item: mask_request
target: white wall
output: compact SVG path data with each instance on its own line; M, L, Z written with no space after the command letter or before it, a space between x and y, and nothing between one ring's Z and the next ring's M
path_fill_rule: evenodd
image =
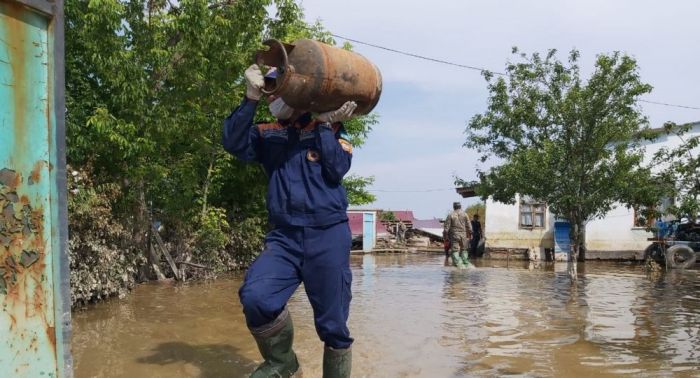
M554 220L548 208L546 209L545 220L545 228L541 229L521 229L519 226L519 205L510 205L496 202L489 198L486 202L485 209L486 213L485 236L485 248L538 248L542 250L545 248L553 248L554 244L553 239L553 228ZM519 196L515 198L519 202Z
M648 238L654 236L642 227L634 227L634 213L632 209L628 209L623 206L619 206L607 214L605 218L589 222L586 228L586 245L588 250L593 251L640 251L645 249L649 244Z

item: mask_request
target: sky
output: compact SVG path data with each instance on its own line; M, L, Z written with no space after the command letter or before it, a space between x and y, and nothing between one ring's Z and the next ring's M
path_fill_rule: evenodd
M580 64L585 78L591 73L596 54L620 51L637 59L642 80L655 88L644 100L700 108L700 29L696 21L700 12L700 1L598 0L573 1L561 0L434 0L426 2L367 0L300 0L308 22L320 20L325 28L336 35L436 59L503 72L507 62L514 59L510 51L514 45L527 54L555 48L564 61L574 47L581 52ZM477 169L488 169L490 163L479 163L477 152L464 148L466 123L475 115L485 112L488 93L481 72L422 60L353 42L354 50L378 65L383 77L383 93L375 111L381 117L363 146L354 150L351 173L376 178L370 189L378 200L361 208L392 210L412 210L418 219L442 218L450 211L453 202L460 201L465 208L478 199L463 199L454 190L454 177L475 180ZM641 103L641 107L652 127L659 127L668 120L678 123L700 121L700 110ZM336 38L340 45L345 40Z

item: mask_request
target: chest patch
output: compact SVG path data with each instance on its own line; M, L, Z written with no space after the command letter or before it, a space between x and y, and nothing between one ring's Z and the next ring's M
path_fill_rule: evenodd
M318 151L311 149L307 151L307 160L314 162L318 162L320 159L320 155Z

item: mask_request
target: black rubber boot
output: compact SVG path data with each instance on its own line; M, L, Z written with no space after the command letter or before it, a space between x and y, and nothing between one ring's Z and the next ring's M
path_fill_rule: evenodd
M251 330L264 361L250 376L252 378L261 378L278 377L285 378L290 377L299 370L299 364L296 356L292 349L293 339L293 325L291 317L286 307L283 312L272 322L264 326L257 328Z
M350 378L352 355L351 348L343 349L336 349L329 347L325 347L323 361L323 378Z

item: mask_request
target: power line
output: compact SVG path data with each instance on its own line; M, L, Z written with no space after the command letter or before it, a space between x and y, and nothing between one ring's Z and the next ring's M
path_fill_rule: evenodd
M700 107L687 106L683 105L677 105L659 102L644 100L638 100L641 102L652 104L667 106L674 107L690 109L696 110L700 110Z
M392 52L416 58L439 63L482 72L487 72L496 75L506 76L502 73L493 71L483 68L451 62L444 60L433 58L428 57L416 54L395 49L382 46L353 39L335 34L331 34L332 36L356 43Z
M409 52L399 50L371 43L365 42L351 38L331 33L332 36L338 38L351 42L367 46L416 58L429 61L452 66L484 72L487 72L496 75L505 76L506 74L479 67L461 64L439 59L429 57ZM645 100L638 100L641 102L658 105L681 108L696 110L700 110L700 107L681 105Z
M397 193L419 193L430 192L449 191L453 191L455 190L454 186L453 188L437 189L415 190L393 190L373 189L369 189L366 191L373 192Z

